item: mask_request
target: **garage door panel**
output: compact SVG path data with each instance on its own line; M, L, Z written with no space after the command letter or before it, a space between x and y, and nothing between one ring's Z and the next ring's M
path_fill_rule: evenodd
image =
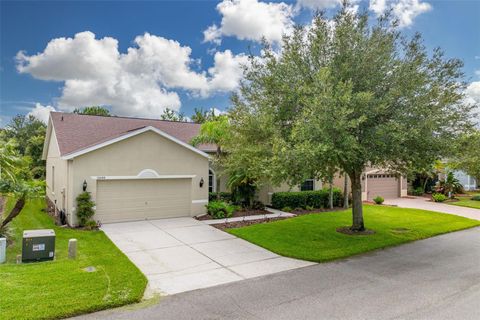
M191 179L154 179L146 180L121 180L97 181L97 189L96 210L95 219L99 220L103 223L112 222L165 218L170 217L182 217L190 215L191 201Z
M396 198L400 196L399 184L399 180L396 178L390 178L376 177L378 178L369 177L368 179L367 186L368 200L372 200L377 196L381 196L386 199Z

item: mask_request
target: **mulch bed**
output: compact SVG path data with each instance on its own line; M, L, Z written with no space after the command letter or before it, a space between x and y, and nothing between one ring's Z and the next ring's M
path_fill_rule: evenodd
M239 211L235 211L230 218L236 217L240 217L256 215L263 215L272 213L266 210L241 210ZM210 220L214 219L213 217L208 214L194 218L201 221L206 220Z
M350 227L340 227L336 229L337 232L348 235L370 235L375 234L375 231L373 230L366 229L363 231L352 231Z
M256 224L268 223L272 222L287 219L292 217L278 217L276 218L258 219L254 220L250 220L240 221L230 222L219 224L215 224L211 225L211 226L216 228L222 230L233 228L238 228Z

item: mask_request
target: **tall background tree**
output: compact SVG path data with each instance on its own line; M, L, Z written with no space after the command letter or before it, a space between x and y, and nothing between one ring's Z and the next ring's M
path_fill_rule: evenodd
M405 172L413 162L418 167L429 166L434 160L446 155L456 137L470 127L470 113L473 107L464 103L462 63L459 59L446 59L441 49L435 49L430 56L417 33L409 40L399 32L396 22L387 14L370 25L367 13L355 13L346 2L331 20L322 14L317 15L309 28L296 27L292 35L285 36L280 55L266 44L261 58L252 58L239 93L232 97L231 124L233 142L226 144L227 166L243 157L242 165L258 179L267 179L276 183L287 181L293 185L313 176L323 178L334 172L346 172L350 178L352 191L352 231L364 231L361 184L362 175L367 166L384 167L399 174Z
M87 115L107 116L111 116L110 112L107 108L100 106L88 106L90 107L86 107L79 109L78 108L74 109L73 113Z
M44 179L45 175L45 162L42 158L43 147L46 131L46 125L36 118L31 115L27 116L23 115L16 115L10 122L0 133L0 140L1 140L14 146L20 157L24 157L28 167L35 179Z
M196 108L194 109L194 113L191 117L191 119L194 123L198 123L201 124L215 119L217 115L215 114L215 110L216 109L212 108L208 110L204 110L203 108Z
M184 114L180 112L178 112L172 109L168 108L166 108L160 116L160 119L163 120L174 121L178 122L185 121L187 120Z

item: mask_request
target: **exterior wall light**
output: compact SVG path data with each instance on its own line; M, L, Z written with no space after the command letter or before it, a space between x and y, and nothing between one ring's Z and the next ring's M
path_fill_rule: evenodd
M87 183L85 179L82 186L83 188L84 193L87 189Z
M204 181L203 176L200 180L199 184L200 188L202 188L204 184Z

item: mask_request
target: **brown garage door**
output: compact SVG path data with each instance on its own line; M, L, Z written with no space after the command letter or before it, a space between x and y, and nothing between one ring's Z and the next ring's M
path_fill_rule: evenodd
M191 179L145 179L141 180L121 180L97 181L96 213L94 219L106 223L139 220L190 216L191 200Z
M367 178L367 190L368 200L371 201L377 196L380 196L386 199L396 198L400 196L399 184L399 180L393 175L385 174L369 174Z

